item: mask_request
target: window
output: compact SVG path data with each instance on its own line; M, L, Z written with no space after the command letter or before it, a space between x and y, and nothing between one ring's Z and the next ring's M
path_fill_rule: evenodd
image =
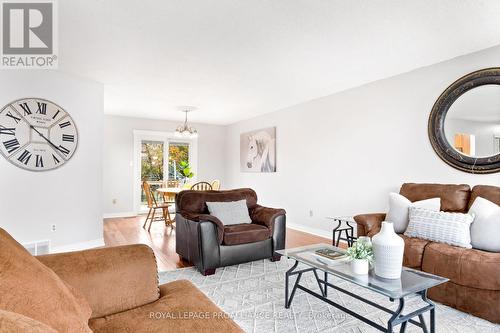
M183 177L181 173L179 167L182 162L189 162L189 143L170 142L169 145L169 149L168 180L177 181L181 180Z

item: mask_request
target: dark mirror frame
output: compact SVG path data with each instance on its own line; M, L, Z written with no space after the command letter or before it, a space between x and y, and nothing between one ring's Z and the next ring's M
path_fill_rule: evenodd
M462 77L453 83L439 96L432 109L428 123L428 134L432 147L441 159L452 167L465 172L483 174L500 172L500 154L488 157L472 157L462 154L452 147L446 138L444 128L445 119L448 111L453 103L462 95L470 90L480 86L493 84L500 85L500 67L479 70L466 75Z

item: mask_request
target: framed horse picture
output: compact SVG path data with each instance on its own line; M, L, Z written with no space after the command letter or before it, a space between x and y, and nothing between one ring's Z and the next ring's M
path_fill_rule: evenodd
M265 172L276 172L276 127L270 127L240 134L240 163L242 172L256 172L260 173Z

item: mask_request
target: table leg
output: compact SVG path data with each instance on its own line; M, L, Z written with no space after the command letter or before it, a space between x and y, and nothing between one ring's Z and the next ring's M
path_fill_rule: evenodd
M399 298L399 304L397 309L393 314L389 320L387 326L387 331L388 333L392 333L395 320L399 317L403 310L405 305L404 298Z
M435 333L435 310L434 308L430 310L430 333Z
M428 333L428 331L425 321L423 314L420 314L419 316L419 320L422 326L422 329L423 333Z
M289 281L290 273L292 273L298 265L298 261L296 260L294 265L285 273L285 308L289 308L291 302L291 298L289 302Z
M338 246L339 240L336 241L336 233L337 229L341 226L341 221L337 220L334 220L338 223L337 224L334 228L333 231L333 235L332 240L333 246Z
M327 282L328 284L328 273L326 272L324 272L324 282L325 280L324 287L324 297L327 297L328 295L327 288L328 290Z
M316 269L313 270L313 271L319 288L321 293L323 297L326 297L324 289L325 286L326 288L326 285L322 286Z
M432 306L432 307L430 310L430 333L435 333L435 304L427 298L427 290L423 290L425 291L421 292L421 296L422 300ZM426 327L422 330L426 333L427 329ZM423 321L423 315L422 318L419 319L422 321ZM424 325L425 327L425 322Z

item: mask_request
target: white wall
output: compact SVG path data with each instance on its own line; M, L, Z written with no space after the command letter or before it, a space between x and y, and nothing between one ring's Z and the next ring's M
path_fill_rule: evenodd
M315 100L229 126L227 132L227 152L226 184L231 187L251 187L256 189L261 204L285 208L287 212L288 223L301 226L324 235L330 235L332 225L325 217L371 212L386 211L388 192L397 191L403 182L422 182L484 184L500 185L500 174L474 175L455 170L440 160L431 147L427 134L428 116L435 101L442 91L457 78L472 71L487 67L500 66L500 46L477 53L462 57ZM266 174L240 173L239 156L239 136L242 132L270 126L277 126L277 172ZM314 217L308 216L311 209Z
M31 172L16 167L0 156L0 226L8 231L13 237L22 242L28 242L50 238L52 247L59 247L70 244L91 241L95 244L102 240L102 148L103 98L103 85L94 82L62 74L54 71L36 70L2 70L0 76L0 102L1 106L23 97L38 97L50 100L63 107L73 117L79 132L79 142L77 150L71 160L64 166L55 170L44 172ZM51 224L56 224L56 232L51 231Z
M104 120L103 165L104 195L103 200L105 216L116 216L133 214L134 208L134 175L133 171L134 149L133 130L144 130L170 132L174 132L176 128L181 122L114 116L105 115ZM224 176L225 168L225 134L226 130L224 126L197 124L192 124L197 130L199 134L198 143L198 172L197 177L198 181L220 179L225 188ZM116 199L116 204L113 204L113 199Z

